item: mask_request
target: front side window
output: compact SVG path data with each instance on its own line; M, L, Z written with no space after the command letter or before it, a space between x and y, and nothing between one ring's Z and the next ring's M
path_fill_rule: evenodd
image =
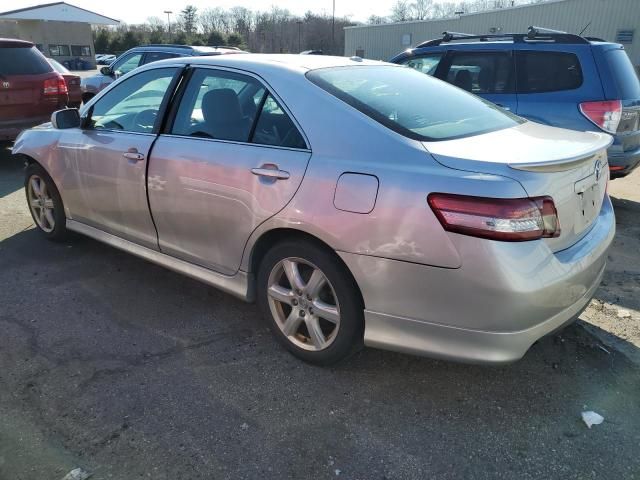
M104 129L141 133L151 133L155 125L163 99L176 72L176 68L165 68L145 71L130 78L114 87L94 104L91 117L92 128L97 130Z
M124 75L128 73L139 66L143 56L141 53L137 53L128 56L119 61L113 66L113 70L116 75L120 76Z
M405 65L422 73L434 76L443 54L430 54L432 55L427 55L411 57L404 59L400 64Z
M582 85L583 81L582 71L578 57L574 53L556 52L526 51L517 51L518 93L527 94L570 90L578 88Z
M515 73L510 52L483 52L479 53L453 53L449 69L445 78L447 82L475 94L499 94L512 93Z
M423 141L436 140L444 140L469 136L512 127L525 121L520 118L506 112L484 100L445 83L411 69L391 66L359 66L320 69L309 72L307 78L331 94L392 130L410 138Z

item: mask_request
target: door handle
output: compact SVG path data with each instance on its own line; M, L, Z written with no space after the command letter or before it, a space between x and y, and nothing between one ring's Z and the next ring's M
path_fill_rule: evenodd
M140 161L144 160L145 156L142 154L137 152L131 151L123 153L123 157L133 161Z
M252 168L251 171L252 174L263 177L266 177L277 180L285 180L290 178L289 172L277 169L278 168L266 168L262 167L260 168Z

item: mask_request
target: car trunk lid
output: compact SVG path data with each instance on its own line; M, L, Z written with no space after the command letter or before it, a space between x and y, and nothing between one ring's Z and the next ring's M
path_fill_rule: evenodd
M460 139L422 143L438 162L450 168L480 173L504 176L518 181L529 197L548 196L553 198L558 214L561 230L560 237L544 239L553 251L559 251L569 247L586 235L600 212L604 198L608 177L606 150L613 140L608 134L593 132L579 132L549 127L531 122L527 122L512 128Z

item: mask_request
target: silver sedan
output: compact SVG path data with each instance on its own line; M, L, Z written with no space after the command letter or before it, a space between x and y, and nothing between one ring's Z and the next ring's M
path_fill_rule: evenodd
M325 365L341 360L364 345L416 354L473 362L502 363L520 359L536 340L574 320L588 304L601 279L616 226L606 189L609 178L606 150L612 139L605 134L573 132L528 122L455 87L407 68L355 58L289 55L236 55L167 60L142 67L119 79L81 109L55 112L52 122L22 133L12 151L27 161L25 185L28 204L36 224L46 238L59 241L69 231L78 232L217 287L247 301L256 301L278 340L299 359Z

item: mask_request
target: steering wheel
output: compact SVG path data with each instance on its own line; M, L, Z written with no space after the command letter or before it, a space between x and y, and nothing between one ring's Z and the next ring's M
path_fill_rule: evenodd
M158 114L157 110L149 109L137 113L134 118L133 124L138 129L144 131L148 131L152 130L155 124Z

